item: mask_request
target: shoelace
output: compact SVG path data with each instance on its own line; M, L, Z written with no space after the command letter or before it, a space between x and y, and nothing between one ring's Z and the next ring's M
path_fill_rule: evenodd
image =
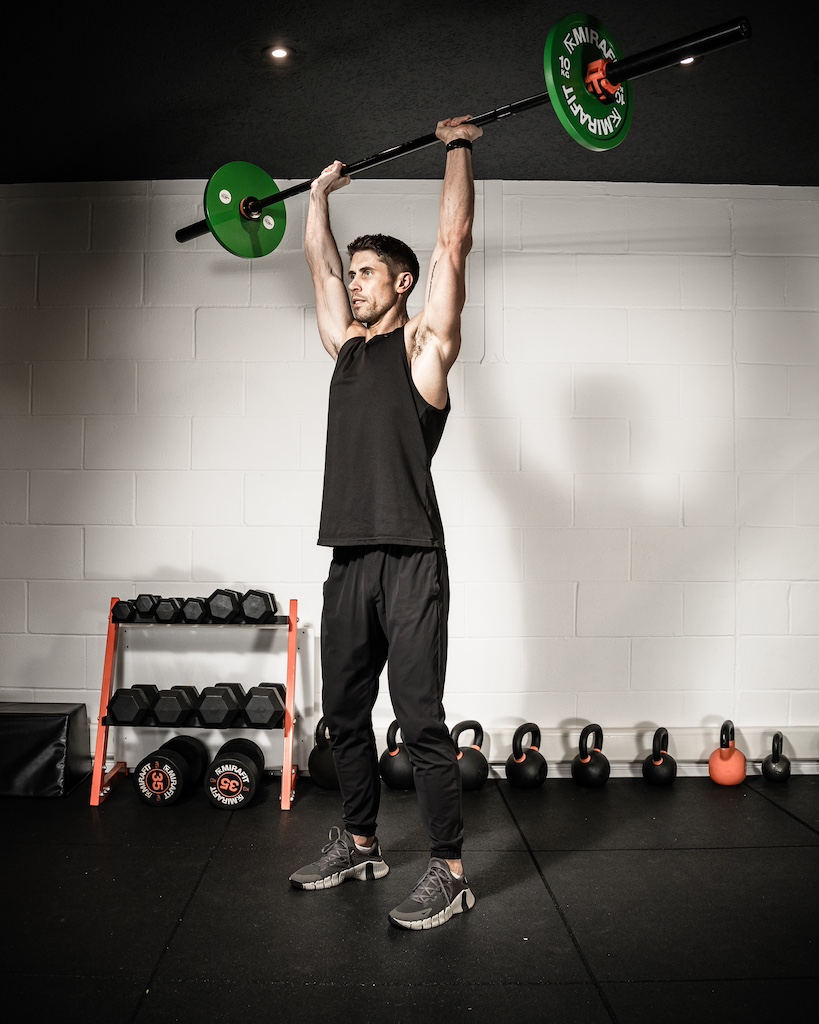
M329 864L336 863L349 863L351 855L351 851L342 838L341 831L338 826L333 826L330 830L329 834L330 842L322 848L322 854Z
M428 899L433 897L440 892L446 895L447 872L439 865L435 864L429 867L426 873L417 883L410 898L416 902L423 903Z

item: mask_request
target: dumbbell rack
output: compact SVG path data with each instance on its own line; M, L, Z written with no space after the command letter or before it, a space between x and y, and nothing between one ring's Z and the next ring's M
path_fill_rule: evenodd
M122 761L117 761L107 773L105 769L109 728L106 718L113 685L113 678L120 624L114 621L109 609L109 620L104 661L94 762L92 772L90 806L99 806L110 794L114 787L127 776L127 764ZM280 803L282 811L290 809L294 797L298 769L293 763L298 606L298 602L293 598L289 603L289 615L276 616L273 622L262 627L256 627L225 625L216 628L265 628L286 626L288 631L285 708L283 726L283 755ZM147 628L195 629L208 627L175 624L157 625L146 623ZM112 609L120 598L112 598L110 608Z

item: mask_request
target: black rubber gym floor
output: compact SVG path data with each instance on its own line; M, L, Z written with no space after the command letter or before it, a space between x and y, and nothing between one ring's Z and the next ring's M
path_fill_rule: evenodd
M384 789L379 834L391 873L379 882L352 881L326 892L296 892L286 880L293 869L315 858L331 826L340 823L338 795L300 779L291 811L278 810L279 778L266 779L253 803L237 811L218 810L198 791L166 809L140 803L126 779L98 809L89 806L90 779L62 799L3 798L1 987L15 1022L150 1024L266 1021L315 1022L536 1022L640 1024L779 1020L815 1004L819 987L819 776L793 776L778 786L758 776L729 789L700 778L679 778L671 789L655 789L636 779L614 779L598 790L550 777L538 791L517 790L497 779L464 796L467 833L464 860L478 902L473 910L428 933L395 930L385 917L422 874L428 857L413 794Z

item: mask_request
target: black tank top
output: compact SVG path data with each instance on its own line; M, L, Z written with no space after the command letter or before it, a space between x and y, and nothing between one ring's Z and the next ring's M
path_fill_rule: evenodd
M450 398L442 411L424 401L413 383L407 359L403 326L388 334L376 336L366 343L363 337L349 338L340 349L330 387L324 486L318 545L331 546L397 544L427 547L444 547L444 533L430 470L450 409Z

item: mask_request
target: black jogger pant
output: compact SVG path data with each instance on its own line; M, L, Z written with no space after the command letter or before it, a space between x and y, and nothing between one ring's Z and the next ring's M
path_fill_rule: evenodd
M390 546L335 547L324 591L321 638L324 718L331 738L343 802L345 828L353 834L375 835L381 786L378 758L372 724L372 709L377 696L381 672L387 663L390 695L403 742L412 763L421 816L429 835L432 856L459 859L463 841L460 774L455 745L446 727L442 700L446 665L449 586L446 558L443 549Z

